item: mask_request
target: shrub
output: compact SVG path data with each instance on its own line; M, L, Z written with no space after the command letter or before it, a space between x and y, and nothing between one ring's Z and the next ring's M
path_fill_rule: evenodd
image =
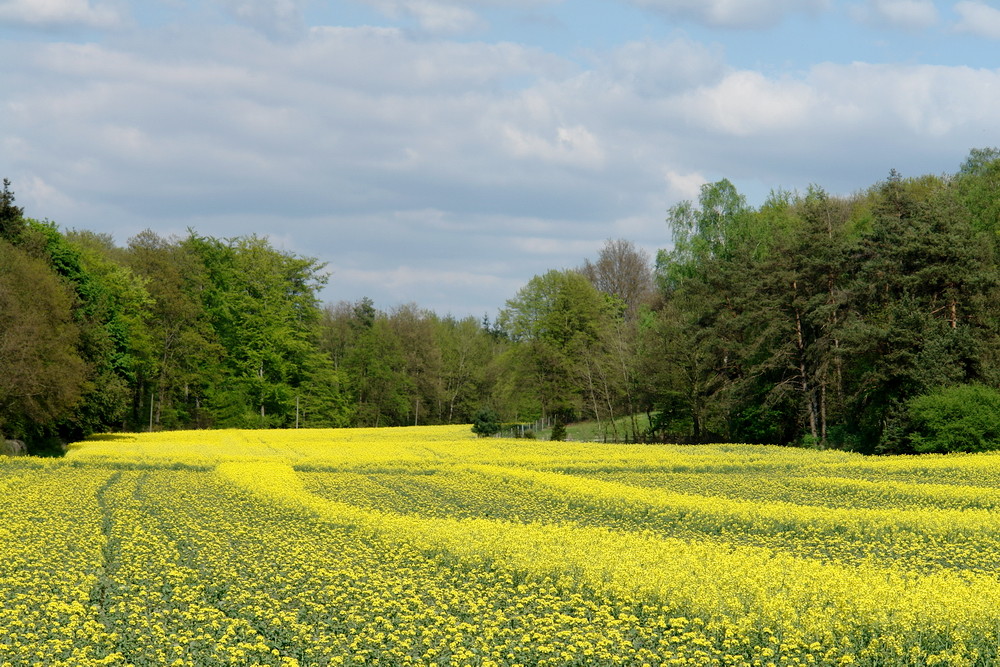
M478 412L475 417L473 422L472 431L480 437L488 437L494 435L499 432L502 428L499 417L494 411L486 409Z
M567 435L566 427L561 420L557 419L554 424L550 436L550 441L563 441L566 439Z
M978 452L1000 449L1000 391L983 385L973 384L945 387L912 399L906 403L906 435L913 449L918 452Z

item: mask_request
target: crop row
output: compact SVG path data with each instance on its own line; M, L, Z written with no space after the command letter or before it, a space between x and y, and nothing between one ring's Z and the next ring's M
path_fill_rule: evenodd
M874 484L847 480L772 480L757 478L763 499L750 500L752 481L733 475L730 481L708 473L701 485L683 473L677 483L669 473L655 476L664 486L650 486L650 474L618 474L617 481L520 468L476 465L426 469L421 475L405 471L370 473L299 472L307 490L325 498L365 508L427 517L482 518L527 523L570 523L634 532L639 531L692 540L709 540L722 544L756 546L792 555L846 563L874 562L924 572L946 569L990 574L1000 567L1000 517L990 510L947 508L949 502L959 506L977 494L967 487L896 485L882 496L883 503L872 502L873 508L864 507L865 491L872 491ZM859 489L862 502L852 509L844 501L845 489ZM717 495L722 485L737 492L734 498ZM907 506L899 497L919 497L927 500ZM803 488L809 500L829 505L802 504ZM988 493L982 493L981 503L988 503ZM675 482L685 493L674 491Z
M310 509L329 520L353 525L370 535L391 536L428 553L447 553L463 566L509 567L538 574L566 573L612 595L629 595L667 605L679 617L700 619L715 648L736 637L750 643L740 660L760 660L763 645L789 665L797 660L856 661L872 664L928 664L946 658L956 664L989 663L996 657L996 640L1000 635L1000 591L994 578L946 571L928 575L868 564L851 566L780 554L769 549L665 537L645 532L628 532L563 523L544 524L480 519L429 518L384 512L320 498L307 492L290 467L273 464L225 464L219 471L247 488Z
M4 479L3 501L0 505L0 665L82 666L118 663L113 643L99 618L99 606L94 600L100 578L104 540L98 495L113 473L102 470L79 470L50 466L28 467L15 463L11 465L13 475Z
M1000 659L1000 517L1000 457L984 456L868 459L848 454L746 446L654 447L473 439L450 426L425 429L193 433L103 436L75 447L65 461L0 460L0 489L9 500L0 510L0 667L94 665L450 665L456 667L555 665L992 665Z
M188 471L152 471L123 477L114 496L115 516L126 525L143 524L143 535L131 538L143 547L117 554L123 566L115 572L109 610L120 632L123 651L132 664L436 665L502 665L667 664L673 659L720 654L697 623L671 618L663 606L629 597L603 595L564 573L552 572L535 576L522 570L455 561L449 554L422 549L387 535L369 532L354 523L327 517L227 483L224 478ZM249 470L259 483L274 468Z

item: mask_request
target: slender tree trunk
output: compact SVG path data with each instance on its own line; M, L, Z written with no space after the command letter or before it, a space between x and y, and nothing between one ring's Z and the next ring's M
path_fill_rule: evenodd
M621 325L616 325L618 358L621 366L623 386L624 388L627 408L632 428L634 441L638 441L638 427L635 415L636 411L632 395L631 384L631 374L628 368L624 337L621 331Z
M262 392L261 399L260 407L261 425L263 426L265 419L265 408L263 394ZM258 370L258 377L263 381L264 376L264 372L263 361Z
M590 395L592 407L594 412L594 416L598 423L599 432L604 433L602 422L599 412L599 406L594 383L590 358L587 354L586 368L588 388Z
M820 385L820 422L821 426L820 435L820 442L822 447L826 448L827 428L826 393L826 381L824 380Z
M700 399L700 389L696 380L691 383L690 411L692 422L692 438L695 443L701 443L702 434L701 411L702 407Z
M161 424L162 412L162 408L165 397L167 378L167 369L171 356L172 344L174 337L174 332L166 331L164 338L163 353L161 359L157 396L158 400L155 415L155 424L158 428Z
M611 430L613 434L613 441L618 443L619 439L617 425L615 421L615 413L612 398L612 393L608 385L606 373L601 373L601 378L604 389L604 397L609 410L608 419L611 426Z
M809 384L807 371L806 358L806 349L801 314L798 308L794 308L796 325L797 341L799 356L800 387L807 405L809 418L810 432L814 439L818 438L816 402ZM797 292L797 283L793 281L793 291Z

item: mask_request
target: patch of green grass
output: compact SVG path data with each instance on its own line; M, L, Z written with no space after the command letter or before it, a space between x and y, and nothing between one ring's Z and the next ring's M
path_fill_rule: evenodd
M633 427L633 417L626 416L615 419L613 423L609 421L581 421L566 425L567 440L585 442L628 442L634 440L634 431L638 430L640 437L648 431L649 425L649 417L643 413L634 415L635 422ZM543 429L537 433L537 439L548 440L551 435L551 428Z

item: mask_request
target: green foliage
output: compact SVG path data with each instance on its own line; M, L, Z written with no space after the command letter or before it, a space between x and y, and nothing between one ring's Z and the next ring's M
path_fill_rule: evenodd
M561 420L557 419L553 425L550 436L550 441L562 441L566 440L567 434L566 426Z
M351 390L355 400L355 415L359 426L397 426L406 424L411 405L411 395L414 389L413 379L406 374L406 362L401 341L392 331L386 318L380 317L369 323L364 318L358 322L358 331L342 365L351 379Z
M306 378L299 386L297 394L299 416L298 423L302 428L336 428L352 426L354 419L353 406L347 389L348 379L343 371L335 369L326 355L320 354L312 358L315 367L307 369Z
M2 184L4 189L0 193L0 238L15 243L20 240L20 236L24 228L23 209L14 205L15 199L14 193L10 188L11 182L4 177Z
M1000 388L1000 150L973 150L956 175L905 178L893 171L886 180L849 198L831 196L816 185L799 194L777 189L755 210L727 179L703 186L697 202L682 202L668 212L672 249L658 252L655 274L658 293L651 296L649 258L625 241L607 242L596 263L585 260L580 270L555 270L533 277L493 320L443 318L411 304L381 312L369 298L320 308L317 295L327 279L318 261L279 251L260 237L164 239L147 230L119 249L109 237L85 232L61 232L55 224L25 218L6 180L0 198L0 237L5 244L0 269L0 345L25 351L0 357L0 431L51 443L101 430L223 427L376 426L474 422L479 410L489 410L501 425L552 416L558 426L583 419L597 423L603 440L639 439L647 429L662 439L684 442L727 441L796 444L883 453L956 448L917 428L912 401L953 385ZM47 389L30 397L21 388L37 382ZM32 327L47 328L48 336L24 333ZM47 304L48 321L31 304ZM648 426L633 415L652 415Z
M263 428L293 425L296 413L295 398L303 384L312 384L311 397L322 385L324 394L339 386L338 382L309 377L309 371L318 372L324 361L317 359L316 328L320 314L315 292L325 281L321 264L310 258L301 258L275 250L265 239L253 236L224 240L202 237L192 233L183 244L204 267L205 283L200 298L210 327L225 353L220 360L220 373L225 380L211 387L210 405L215 407L214 421L218 426ZM327 414L323 421L340 420Z
M130 239L123 260L138 275L142 276L153 301L147 312L146 329L150 351L132 388L133 411L130 417L134 428L164 429L208 426L214 421L206 401L216 378L222 374L221 361L224 351L200 298L208 287L208 276L202 261L188 246L176 239L164 239L147 230Z
M750 236L755 216L745 199L727 178L717 182L705 184L701 187L698 209L689 201L681 202L670 209L667 220L673 243L672 251L660 251L657 258L657 281L662 289L669 292L688 280L697 277L712 260L733 256Z
M606 297L577 271L552 271L531 279L499 314L498 323L518 345L514 349L521 380L520 385L532 388L544 412L561 415L564 421L571 420L579 410L588 382L592 382L597 371L590 362L594 359L596 351L600 350L614 320L614 311Z
M351 400L350 420L353 425L376 426L473 422L476 411L485 404L509 417L520 415L520 410L511 407L516 392L507 393L506 379L512 375L503 359L509 343L482 326L476 318L441 317L410 304L385 312L378 310L369 298L352 303L343 302L326 307L321 314L319 329L320 349L328 355L333 367L342 372L345 389Z
M955 179L930 176L906 179L893 171L885 181L853 199L833 198L814 185L803 195L775 192L758 211L747 208L728 181L705 185L697 206L688 202L672 209L669 217L675 249L659 254L657 272L663 303L651 325L644 326L640 365L650 382L643 390L660 418L657 426L665 437L791 444L804 442L869 451L900 451L903 403L937 386L981 382L1000 384L1000 331L998 251L993 212L999 160L997 151L975 151Z
M50 222L25 219L18 241L19 247L29 254L46 262L73 293L72 316L78 330L77 351L86 367L86 381L82 390L82 398L71 413L51 421L35 422L33 428L39 437L57 435L66 442L115 425L120 429L129 406L129 388L145 353L144 336L144 316L150 299L142 281L111 257L105 240L88 233L64 235Z
M498 322L514 340L540 341L561 349L583 344L596 339L602 316L606 314L608 303L596 288L579 272L566 270L562 271L552 270L543 275L533 277L515 298L508 300L506 308L501 312Z
M80 329L73 319L71 293L44 260L35 258L0 238L0 442L5 436L26 440L33 452L46 435L49 425L69 418L79 406L88 388L88 368L79 351Z
M970 213L973 225L979 230L997 234L1000 230L1000 149L994 148L973 149L962 166L955 180L955 185L959 196Z
M64 236L67 249L58 251L68 258L75 254L79 269L73 281L80 296L84 324L82 328L85 356L93 366L93 387L75 419L74 428L81 434L88 434L124 423L130 406L131 390L141 370L148 362L151 352L146 319L152 300L146 288L146 281L118 261L115 248L110 240L85 232L73 232Z
M499 416L493 410L487 409L478 411L473 421L472 431L480 437L488 437L494 435L500 431L502 427Z
M992 345L998 322L986 309L998 287L997 254L989 239L969 225L969 214L955 197L956 191L939 179L902 180L895 172L878 190L871 228L860 237L847 256L846 269L853 278L844 285L848 314L839 332L845 354L845 421L861 435L868 452L875 446L891 452L896 446L898 405L937 386L980 381L982 377L978 360L984 347Z
M910 399L906 404L907 426L905 436L915 452L979 452L1000 449L1000 390L978 384L962 384L944 387Z

